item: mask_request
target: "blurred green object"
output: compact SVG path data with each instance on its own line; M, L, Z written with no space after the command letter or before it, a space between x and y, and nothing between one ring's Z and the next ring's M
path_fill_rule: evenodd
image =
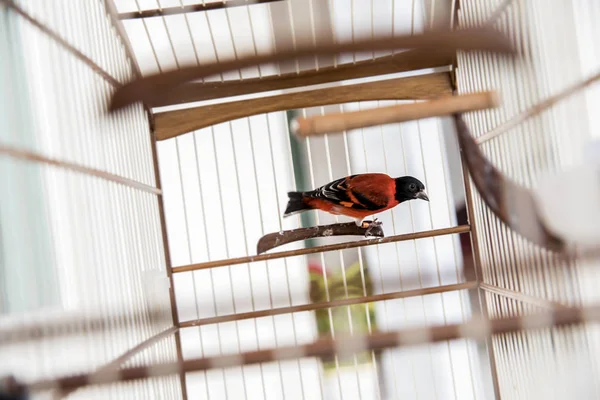
M360 262L356 262L345 269L345 282L341 268L337 268L337 273L331 273L328 268L325 276L323 267L313 259L309 264L309 270L310 288L309 295L312 303L328 301L326 286L328 289L330 301L349 298L357 298L373 294L372 284L367 268L361 268ZM357 335L365 335L377 330L375 310L373 303L340 306L329 309L320 309L315 311L318 333L320 338L352 334ZM339 367L352 366L359 364L369 364L373 362L373 354L369 350L355 355L338 358ZM323 366L326 373L330 372L336 368L335 358L322 358ZM376 363L381 352L375 352Z

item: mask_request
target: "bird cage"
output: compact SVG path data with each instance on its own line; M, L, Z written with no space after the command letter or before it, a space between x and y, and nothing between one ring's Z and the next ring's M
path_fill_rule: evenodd
M587 188L598 168L600 48L598 44L600 3L593 0L238 0L133 0L58 1L0 0L0 191L0 377L0 398L287 399L382 399L600 398L597 284L600 184ZM343 177L367 173L415 177L424 184L429 201L408 201L374 215L379 220L357 225L345 216L315 210L284 217L289 192L311 190Z

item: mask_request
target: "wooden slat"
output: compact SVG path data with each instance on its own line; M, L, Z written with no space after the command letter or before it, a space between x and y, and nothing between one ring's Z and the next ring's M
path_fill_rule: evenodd
M30 393L58 388L64 390L91 385L98 385L172 375L181 372L188 372L235 367L239 366L316 357L347 357L360 352L390 348L414 346L460 339L484 340L492 335L497 335L521 331L530 331L536 329L546 329L575 324L598 323L600 319L600 305L583 306L542 312L520 317L511 317L493 320L473 319L461 324L436 325L429 327L418 326L395 331L377 332L367 335L341 335L334 337L324 337L307 344L281 347L202 358L188 359L182 362L165 362L157 364L122 368L118 371L73 374L30 382L27 386Z
M241 6L247 6L255 4L278 2L283 0L230 0L228 1L219 1L203 2L199 4L193 4L181 6L168 7L131 12L127 12L118 14L119 19L123 20L130 19L146 18L164 16L174 15L197 12L201 12Z
M452 64L454 51L444 51L432 52L428 50L417 49L355 63L342 64L335 67L325 67L318 70L312 70L267 77L220 82L188 83L177 87L158 98L153 98L149 105L153 107L159 107L256 93L294 88L360 78L446 66Z
M351 52L396 50L405 49L419 49L432 52L461 50L466 51L490 51L510 55L515 55L516 51L509 40L503 34L492 29L470 29L455 31L429 31L419 35L410 35L391 37L382 37L356 40L351 42L326 44L315 47L311 44L291 49L280 50L273 54L263 54L226 60L201 66L193 65L136 79L117 89L113 95L109 109L111 113L135 102L155 103L162 97L178 86L189 82L220 73L263 64L292 60L296 58L310 58L321 55L331 55Z
M471 281L461 283L394 292L374 295L340 299L334 300L287 307L282 307L256 311L211 317L181 322L180 328L194 327L205 325L259 318L270 316L317 310L345 306L360 304L365 304L374 302L444 293L461 290L468 290L477 288L479 283Z
M313 90L295 93L219 104L155 114L156 134L156 140L166 140L196 130L220 123L244 117L271 112L309 107L360 101L379 100L394 100L429 99L452 93L449 73L444 72L419 76Z
M403 104L345 113L335 113L296 118L292 125L293 133L303 136L313 136L393 123L397 123L420 119L445 116L456 113L460 113L491 108L497 106L499 102L495 92L489 91L454 96L450 95L429 101L411 104Z
M458 226L396 235L381 238L361 240L302 248L293 250L265 253L259 255L247 256L211 261L174 267L171 272L178 273L228 266L251 263L268 260L272 260L290 257L312 254L363 247L427 238L470 232L470 228L467 224Z

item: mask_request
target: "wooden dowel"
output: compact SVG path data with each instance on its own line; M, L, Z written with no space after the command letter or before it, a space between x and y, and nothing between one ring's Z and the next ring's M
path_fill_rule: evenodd
M368 296L363 296L301 305L288 307L283 307L257 311L218 316L181 322L180 326L181 328L198 326L226 322L236 321L255 318L300 312L331 308L335 307L369 303L380 301L421 296L441 293L445 293L460 290L467 290L477 288L478 286L477 282L471 281L471 282L424 288L386 293Z
M383 107L347 113L340 113L302 118L296 118L292 124L292 131L299 136L309 136L318 135L392 123L397 123L426 118L443 116L453 114L496 107L499 103L495 92L490 91L456 96L450 96L424 102Z
M525 316L518 316L492 320L476 319L460 324L452 324L427 327L418 327L386 332L377 332L369 335L341 336L334 338L323 338L305 345L283 347L212 357L191 359L180 362L172 362L124 368L117 371L85 373L52 379L46 379L30 383L27 387L31 391L39 391L53 389L66 390L91 385L96 385L130 381L172 375L182 371L187 372L226 368L251 364L316 357L330 357L334 356L347 357L360 352L404 346L411 346L457 339L483 340L494 334L498 334L535 329L541 329L581 323L600 322L600 305L583 306L542 312Z
M250 263L255 262L316 253L362 247L395 242L411 240L453 234L457 234L469 232L470 228L467 224L460 226L398 235L381 238L356 241L319 246L314 247L249 256L219 260L181 266L173 268L173 273L177 273L233 265Z

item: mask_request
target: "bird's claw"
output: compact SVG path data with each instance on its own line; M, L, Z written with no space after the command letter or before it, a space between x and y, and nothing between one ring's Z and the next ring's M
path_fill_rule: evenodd
M382 222L378 221L378 220L376 217L374 220L369 223L367 229L365 233L365 237L368 237L373 229L382 225Z

